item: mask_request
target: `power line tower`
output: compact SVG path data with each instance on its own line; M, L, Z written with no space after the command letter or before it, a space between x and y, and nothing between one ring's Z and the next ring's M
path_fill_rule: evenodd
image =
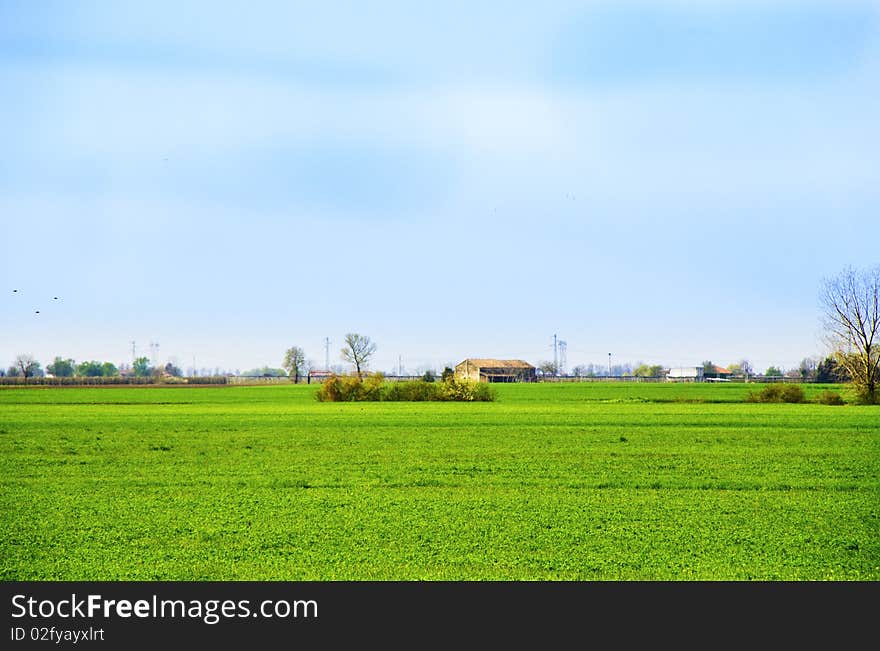
M330 341L329 337L325 337L325 371L330 371L329 359Z
M557 370L558 374L563 375L565 374L565 370L567 363L566 355L567 351L567 342L559 339L558 344L559 356Z
M559 366L558 361L558 351L557 336L555 333L553 336L553 371L554 375L558 375Z
M131 344L132 356L132 363L133 365L136 359L136 344L133 340L129 343Z
M151 341L149 345L151 351L150 355L151 359L151 363L154 367L157 363L159 343Z

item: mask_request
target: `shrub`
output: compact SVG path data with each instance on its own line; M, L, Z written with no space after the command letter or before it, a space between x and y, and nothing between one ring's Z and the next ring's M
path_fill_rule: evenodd
M369 374L361 383L359 395L353 399L363 401L377 401L381 400L381 396L384 380L384 376L380 373Z
M465 379L455 379L442 383L441 385L445 400L460 401L494 401L496 394L495 390L489 384Z
M439 383L421 380L386 382L381 374L376 373L363 380L355 376L332 376L323 382L316 394L316 399L322 402L367 401L492 401L496 398L494 389L487 384L466 380L455 380Z
M363 400L362 393L363 383L361 379L356 376L344 376L332 375L324 381L316 394L316 400L323 402L334 402Z
M802 403L806 402L806 398L805 393L799 385L790 384L782 386L781 398L784 403Z
M827 405L844 405L845 401L839 393L832 391L826 390L817 395L815 399L816 403Z
M441 399L441 388L437 383L421 380L416 381L410 381L392 382L388 384L383 392L382 399L388 401L433 401Z
M746 397L746 402L765 403L804 403L806 399L803 389L797 385L770 384L763 387L760 392L750 392Z
M869 405L880 404L880 395L876 391L872 394L868 387L857 385L855 382L848 386L848 393L852 402L861 405Z

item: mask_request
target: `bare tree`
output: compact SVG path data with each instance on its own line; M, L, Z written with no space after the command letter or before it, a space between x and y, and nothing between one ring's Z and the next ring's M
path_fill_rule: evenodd
M28 378L36 374L40 367L39 361L38 363L31 354L21 354L16 357L14 364L15 368L20 371L21 375L24 377L25 384Z
M377 348L376 344L371 341L370 338L356 333L347 333L344 338L345 346L341 351L341 355L342 359L355 365L358 378L362 377L362 369L364 369Z
M861 401L871 404L878 402L877 385L880 374L880 265L863 270L855 270L848 266L837 276L825 280L820 298L824 309L823 320L827 333L827 340L833 351L836 362L846 369Z
M306 362L305 358L305 354L302 348L294 346L286 351L282 367L287 371L289 376L294 376L294 383L298 383L300 375L304 374Z

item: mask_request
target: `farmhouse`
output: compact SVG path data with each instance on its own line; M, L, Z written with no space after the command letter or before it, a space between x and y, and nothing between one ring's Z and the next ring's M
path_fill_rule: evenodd
M536 382L536 368L527 362L519 360L484 359L470 358L463 361L455 366L455 377L483 382Z
M730 370L713 364L711 373L704 369L704 380L708 381L719 382L729 381L732 374Z

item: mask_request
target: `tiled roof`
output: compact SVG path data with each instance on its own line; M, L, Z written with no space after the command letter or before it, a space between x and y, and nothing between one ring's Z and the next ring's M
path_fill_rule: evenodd
M498 368L521 369L529 369L534 368L532 365L522 360L508 360L479 358L470 358L463 361L456 366L459 366L468 363L472 366L483 368Z

